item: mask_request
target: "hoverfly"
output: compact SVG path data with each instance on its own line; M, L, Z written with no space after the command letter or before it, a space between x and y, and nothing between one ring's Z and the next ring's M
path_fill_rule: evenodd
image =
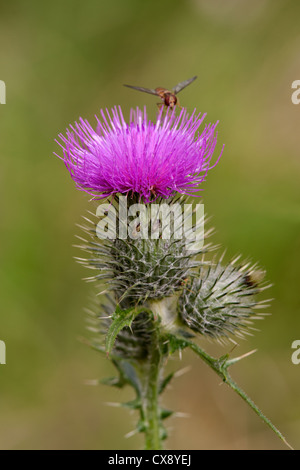
M193 82L197 77L196 75L192 78L181 82L174 87L171 91L162 87L154 88L156 89L151 89L140 87L128 85L124 85L124 86L143 92L159 96L163 103L163 104L159 103L158 106L165 106L168 108L173 109L177 105L179 106L177 97L176 95L182 90Z

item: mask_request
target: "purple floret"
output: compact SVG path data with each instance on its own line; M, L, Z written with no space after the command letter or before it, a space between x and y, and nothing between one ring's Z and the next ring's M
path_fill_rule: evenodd
M119 193L123 194L137 193L146 203L159 197L168 198L176 192L191 195L200 190L199 184L204 181L208 171L216 165L223 151L211 167L211 161L217 140L216 124L206 125L200 134L198 130L207 114L196 114L195 110L190 117L183 108L177 117L174 110L163 115L163 109L159 112L156 122L151 122L147 117L145 108L143 113L140 109L131 110L129 125L125 121L120 107L114 107L110 113L106 109L106 114L101 110L101 120L97 118L97 127L95 131L88 122L82 118L67 130L66 135L59 134L62 144L58 142L63 150L63 158L67 168L78 189L85 191L97 198L103 198Z

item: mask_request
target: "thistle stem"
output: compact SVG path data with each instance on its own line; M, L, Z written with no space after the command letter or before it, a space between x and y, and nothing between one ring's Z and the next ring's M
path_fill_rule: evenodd
M253 410L272 430L290 449L293 449L282 434L273 424L262 412L257 406L239 386L235 383L231 377L228 372L227 368L245 357L247 357L249 354L244 355L238 358L229 359L227 354L218 359L212 357L199 347L198 345L191 341L184 339L182 340L176 337L177 347L180 345L182 349L188 347L192 350L213 370L221 377L224 383L225 383L239 395Z
M152 343L149 349L148 360L147 366L142 371L144 378L143 382L144 386L142 401L142 406L145 429L144 428L145 436L145 450L162 450L162 441L163 429L161 421L161 410L159 404L159 396L160 378L162 366L162 354L160 348L159 339L156 331L154 331Z

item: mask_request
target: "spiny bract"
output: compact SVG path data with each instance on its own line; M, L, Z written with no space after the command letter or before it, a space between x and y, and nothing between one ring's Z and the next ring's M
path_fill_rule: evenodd
M219 339L227 338L233 335L240 337L250 333L252 320L262 318L262 314L257 314L256 309L266 306L265 301L258 303L254 296L269 286L260 284L265 273L247 265L235 266L235 261L224 267L220 262L215 265L201 267L197 276L193 277L185 287L179 300L179 314L184 324L194 331L206 336Z
M150 299L160 299L172 295L180 290L193 270L201 265L202 261L197 261L196 256L214 248L209 244L203 245L196 251L190 251L190 244L184 235L181 239L175 239L173 229L170 230L170 239L163 239L160 234L157 238L150 238L144 239L139 237L140 232L136 231L137 238L113 239L99 240L95 224L90 227L83 227L92 237L81 247L93 256L88 259L80 259L79 261L88 267L97 271L96 275L88 279L91 280L108 282L106 290L114 291L115 299L118 304L126 299L136 303L143 303ZM166 219L162 225L158 213L154 222L157 226L164 225L159 229L163 230ZM177 202L176 198L169 202L170 209ZM210 235L211 229L205 232L205 239ZM151 203L145 206L150 212ZM193 217L193 212L190 212L188 217ZM113 202L117 207L117 201Z

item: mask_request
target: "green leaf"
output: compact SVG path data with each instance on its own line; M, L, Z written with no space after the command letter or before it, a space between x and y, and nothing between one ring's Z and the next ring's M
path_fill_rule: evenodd
M163 392L172 379L174 375L174 372L172 372L164 378L160 384L159 390L159 394L163 393Z
M141 401L138 399L134 399L136 400L129 401L121 404L123 407L128 408L134 410L141 409Z
M112 317L112 322L108 330L106 337L105 348L107 355L112 351L116 338L118 334L122 329L126 327L130 327L135 317L140 313L148 309L141 307L134 307L124 310L117 306L116 310Z
M123 381L130 385L135 390L137 397L141 397L141 385L140 380L137 374L136 370L132 364L125 360L124 360L117 362L113 361L115 366L116 367L117 367L121 376Z
M160 413L160 418L163 420L173 415L174 413L174 411L167 409L162 409Z
M107 377L109 378L105 378L100 381L101 384L115 387L120 388L122 388L125 384L120 379L120 377Z

